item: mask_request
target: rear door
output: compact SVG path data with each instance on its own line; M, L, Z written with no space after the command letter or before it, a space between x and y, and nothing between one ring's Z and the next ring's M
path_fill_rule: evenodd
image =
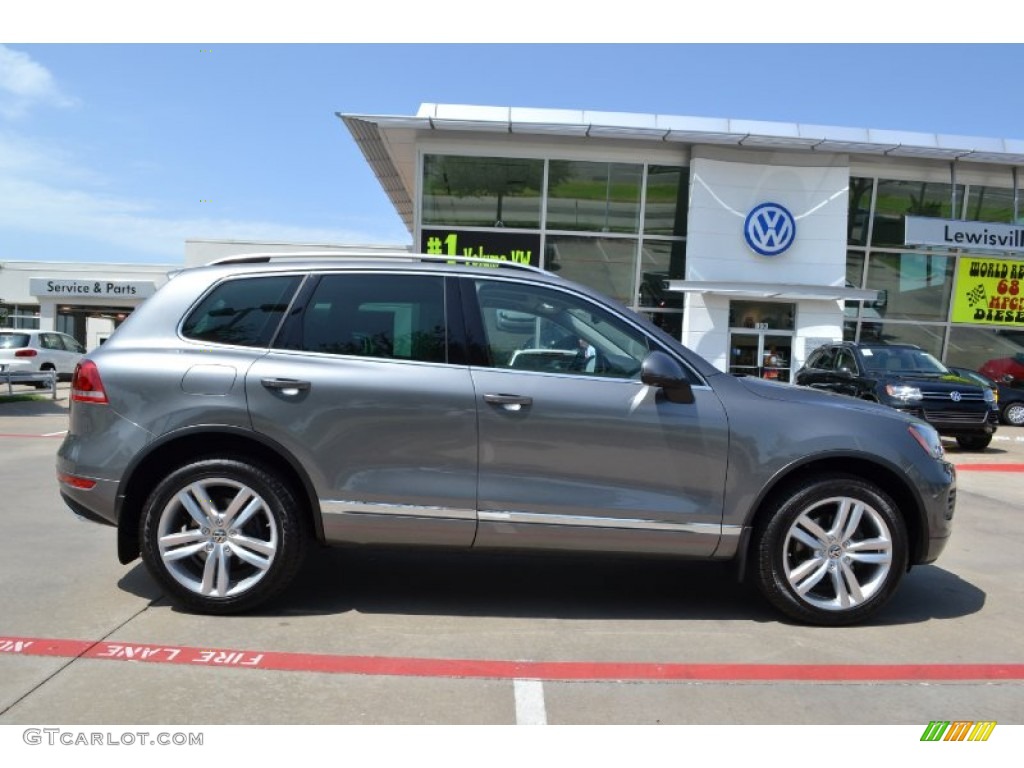
M438 274L411 273L337 272L312 277L304 288L271 351L252 366L245 380L253 428L286 447L308 471L319 499L326 539L342 542L471 545L476 527L477 432L476 407L468 365L459 359L462 338L449 327L450 281Z

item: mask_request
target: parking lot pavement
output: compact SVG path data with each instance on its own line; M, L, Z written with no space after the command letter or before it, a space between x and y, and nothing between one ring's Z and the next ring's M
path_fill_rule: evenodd
M79 521L61 504L54 476L54 452L67 425L65 384L58 401L0 402L0 484L5 496L0 558L0 725L53 723L74 724L465 724L903 724L923 727L937 718L1024 724L1024 588L1017 554L1024 549L1024 504L1020 497L1024 428L1002 428L987 451L967 454L950 443L947 456L959 466L957 523L951 543L937 564L912 570L889 605L872 624L844 629L802 628L779 619L750 587L735 583L727 567L671 561L328 549L317 553L285 596L258 614L220 618L191 615L171 608L139 563L117 564L114 529Z

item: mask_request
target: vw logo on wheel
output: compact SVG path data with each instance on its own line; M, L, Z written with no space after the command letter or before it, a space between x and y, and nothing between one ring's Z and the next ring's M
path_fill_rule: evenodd
M744 223L744 234L747 243L752 250L763 256L773 256L781 254L791 246L795 238L796 230L795 217L784 207L776 203L768 202L756 206L747 216Z

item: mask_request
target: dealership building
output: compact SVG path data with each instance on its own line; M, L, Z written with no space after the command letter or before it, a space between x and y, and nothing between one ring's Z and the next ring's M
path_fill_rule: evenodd
M585 284L646 315L724 371L762 374L770 358L774 375L786 381L817 344L840 339L915 343L951 364L977 367L989 359L1024 352L1024 203L1021 199L1024 141L759 121L552 109L424 104L414 116L339 114L410 233L411 248L431 254L497 258L528 263ZM0 313L46 327L71 328L82 341L90 306L121 313L145 298L174 267L147 269L76 265L82 276L36 263L14 287L8 262L0 264ZM247 250L293 250L294 244L192 241L185 244L184 266ZM355 246L334 243L341 257Z

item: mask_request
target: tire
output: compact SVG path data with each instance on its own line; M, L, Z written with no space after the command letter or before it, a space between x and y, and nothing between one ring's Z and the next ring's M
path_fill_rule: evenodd
M965 450L974 451L981 451L988 447L992 440L992 434L979 434L975 435L957 436L956 438L958 445Z
M244 459L227 458L201 460L175 470L154 489L144 506L140 528L140 549L145 566L178 606L200 613L229 614L248 610L280 594L292 580L304 558L309 538L307 521L292 490L270 470Z
M1005 424L1013 426L1024 426L1024 401L1015 401L1006 404L1003 408L1001 414L1002 419Z
M37 389L49 389L49 383L42 381L32 382L33 387ZM40 367L40 372L43 373L55 372L55 368L51 365L47 364Z
M907 568L908 548L905 524L893 501L876 485L851 475L818 476L795 488L772 505L755 535L756 570L759 588L770 603L787 616L803 623L824 626L843 626L866 620L890 599Z

